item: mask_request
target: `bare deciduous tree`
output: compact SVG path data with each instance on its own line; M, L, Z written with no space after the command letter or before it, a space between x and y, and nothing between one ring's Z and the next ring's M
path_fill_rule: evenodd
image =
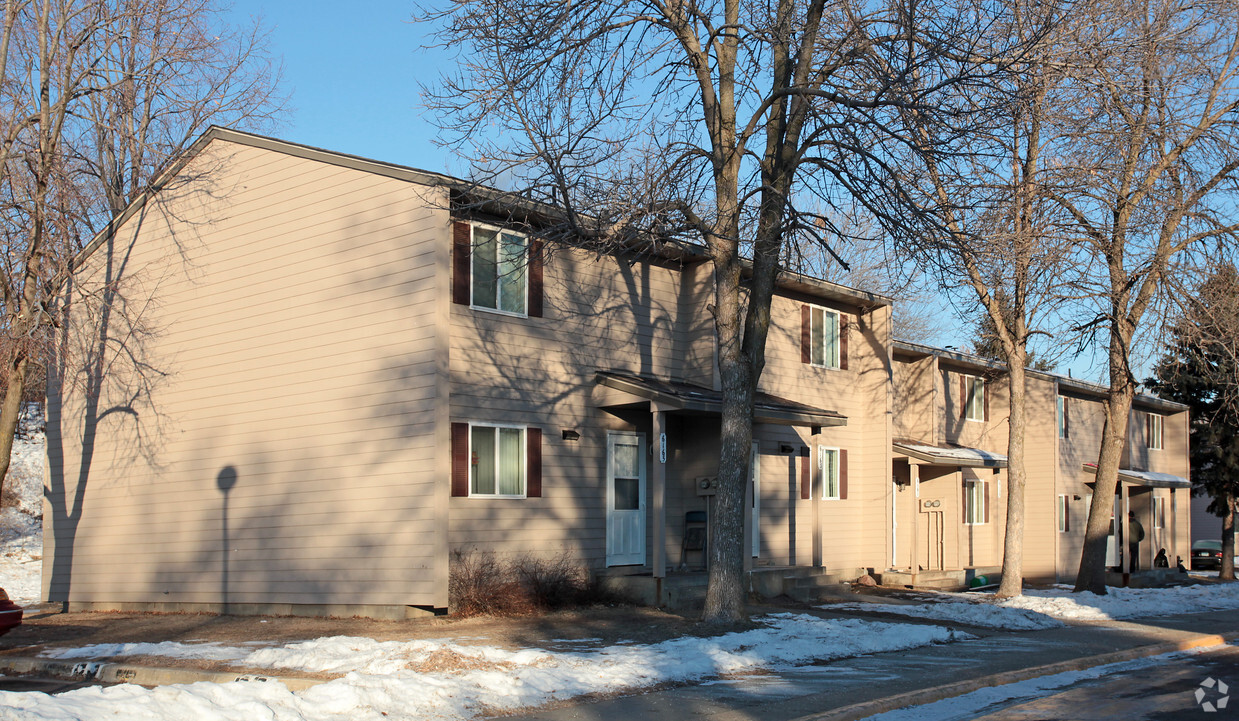
M0 274L1 326L7 336L6 395L0 410L0 479L5 478L28 370L32 360L45 357L48 329L55 324L54 298L70 271L73 256L155 178L160 168L210 122L263 126L284 103L275 91L280 76L266 53L258 27L234 30L225 23L222 8L211 0L8 0L4 5L4 22L0 44L0 237L5 252Z
M891 166L909 147L908 119L914 115L949 144L920 151L933 153L956 147L979 111L973 96L991 81L993 50L982 45L992 7L966 2L819 0L752 3L739 0L612 0L567 4L552 0L456 0L448 10L423 12L424 19L440 23L439 39L463 53L462 70L427 91L429 106L452 142L467 150L479 182L510 188L512 196L550 205L558 220L533 231L568 242L627 247L678 237L702 244L714 270L713 314L722 391L719 481L705 614L709 621L731 621L743 616L743 507L752 429L752 401L762 372L772 297L788 241L843 237L832 214L853 206L868 214L890 235L911 234L924 216L910 200Z
M1094 314L1081 326L1106 338L1109 387L1105 403L1106 419L1076 589L1105 594L1104 571L1106 541L1136 383L1132 367L1132 349L1181 259L1209 248L1218 249L1232 242L1239 228L1232 213L1239 173L1239 5L1225 0L1188 4L1173 0L1119 0L1094 7L1100 21L1090 26L1093 36L1074 61L1089 71L1076 85L1076 96L1054 142L1060 157L1069 159L1073 171L1055 191L1055 200L1069 215L1074 232L1092 264L1080 279L1082 293L1094 299Z
M1030 360L1029 344L1058 302L1065 251L1054 208L1043 190L1043 126L1052 120L1051 113L1063 99L1063 66L1059 57L1068 41L1063 33L1065 5L1012 3L992 32L1020 39L1025 52L1013 61L1009 82L994 89L993 105L1002 108L1001 119L989 133L975 137L971 153L951 155L914 154L905 168L918 169L923 207L941 217L937 232L910 239L911 249L938 278L944 295L959 289L973 298L992 337L987 339L998 360L1005 364L1009 395L1008 442L1008 486L1002 573L998 596L1008 597L1022 594L1022 559L1027 475L1025 445L1028 428L1026 369ZM926 148L940 143L931 125L918 127L918 138Z

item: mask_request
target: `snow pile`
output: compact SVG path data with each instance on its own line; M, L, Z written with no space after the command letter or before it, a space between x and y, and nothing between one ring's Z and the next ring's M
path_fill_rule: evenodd
M274 648L245 649L208 644L156 644L122 647L90 647L94 653L59 653L58 658L97 656L104 651L221 658L252 667L345 673L343 677L294 694L278 683L191 684L146 690L131 686L83 689L52 697L39 693L0 693L0 705L7 706L15 719L114 718L134 719L209 718L227 721L260 718L291 719L457 719L562 700L589 693L607 693L821 659L833 659L970 638L941 627L847 620L826 620L806 615L776 614L759 619L760 627L711 638L683 637L651 645L616 645L592 651L554 652L537 649L508 650L491 646L462 646L441 641L381 642L365 638L331 637ZM450 671L423 672L415 670L443 653L471 660Z
M1012 609L1021 609L1065 620L1100 621L1125 618L1157 616L1218 610L1239 609L1239 583L1224 583L1148 589L1110 588L1103 597L1089 592L1073 593L1065 588L1026 591L1025 595L1002 601L1001 606Z
M37 603L40 599L43 528L42 524L45 451L46 444L42 411L38 404L25 404L14 443L6 486L6 496L16 499L17 505L0 511L0 585L17 604L22 605Z
M1233 609L1239 609L1239 583L1231 584L1212 584L1150 589L1110 588L1104 597L1087 592L1073 593L1066 586L1045 590L1027 590L1023 596L1000 600L988 593L924 593L934 598L924 603L903 605L860 603L831 604L820 608L831 610L859 610L903 615L983 627L1017 630L1035 630L1063 626L1062 621L1098 621Z
M990 604L979 598L962 601L936 601L927 603L903 605L864 603L852 603L832 604L821 608L831 610L855 610L886 613L957 623L979 627L1015 630L1037 630L1064 626L1062 622L1036 611Z

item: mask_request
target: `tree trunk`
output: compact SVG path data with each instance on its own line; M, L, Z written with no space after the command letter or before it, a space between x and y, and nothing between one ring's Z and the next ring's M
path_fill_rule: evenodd
M752 432L751 406L753 394L752 370L743 351L740 318L740 268L738 258L715 257L715 323L719 341L718 358L723 398L721 417L719 473L715 500L708 581L703 620L710 623L731 623L743 619L746 588L744 573L744 510Z
M1022 556L1024 529L1026 476L1025 457L1026 413L1025 357L1016 351L1021 357L1013 357L1009 365L1009 384L1010 392L1008 459L1008 486L1005 539L1001 578L997 596L1003 598L1022 595Z
M1106 594L1105 575L1106 548L1112 520L1121 521L1113 516L1119 469L1127 434L1128 422L1134 391L1128 382L1120 388L1110 390L1105 405L1107 417L1104 424L1094 490L1087 523L1085 540L1074 591L1088 591L1101 595Z
M1219 572L1219 578L1223 580L1235 580L1234 556L1235 552L1235 498L1230 498L1227 502L1228 513L1223 517L1221 560Z
M25 352L16 349L10 359L8 371L8 386L3 403L0 407L0 507L2 507L7 496L5 492L10 486L7 475L22 403L29 360Z

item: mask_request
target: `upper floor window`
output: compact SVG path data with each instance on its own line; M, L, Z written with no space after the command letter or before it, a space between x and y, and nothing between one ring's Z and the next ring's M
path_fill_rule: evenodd
M521 316L542 317L543 263L541 242L510 230L457 220L453 223L452 246L452 303Z
M810 338L811 364L829 368L840 368L840 318L839 313L816 306L810 306Z
M473 225L471 303L475 307L492 309L522 315L526 312L527 287L526 276L527 239L521 234Z
M1153 413L1149 413L1146 417L1146 437L1148 449L1163 449L1163 416Z
M1068 404L1066 398L1061 395L1057 397L1057 422L1058 436L1061 440L1069 437L1069 431Z
M967 420L980 421L986 420L986 406L985 402L986 384L984 379L977 376L961 375L962 394L964 405L964 415Z

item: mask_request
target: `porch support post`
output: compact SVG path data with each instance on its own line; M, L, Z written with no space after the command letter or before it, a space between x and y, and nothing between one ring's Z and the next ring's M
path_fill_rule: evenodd
M663 578L666 574L666 484L665 459L669 454L668 443L666 439L666 416L657 403L651 403L653 453L651 479L653 522L653 578Z
M1130 554L1131 540L1129 518L1130 509L1129 492L1129 485L1120 480L1119 484L1121 491L1121 520L1122 536L1119 555L1121 562L1120 572L1125 574L1131 571L1131 561Z
M1170 515L1169 528L1170 532L1169 555L1170 558L1178 558L1177 533L1178 526L1177 519L1178 514L1176 488L1169 488L1170 502Z
M910 481L913 491L910 540L911 550L911 563L910 572L915 575L919 569L919 539L918 521L920 514L920 491L919 464L909 462Z

